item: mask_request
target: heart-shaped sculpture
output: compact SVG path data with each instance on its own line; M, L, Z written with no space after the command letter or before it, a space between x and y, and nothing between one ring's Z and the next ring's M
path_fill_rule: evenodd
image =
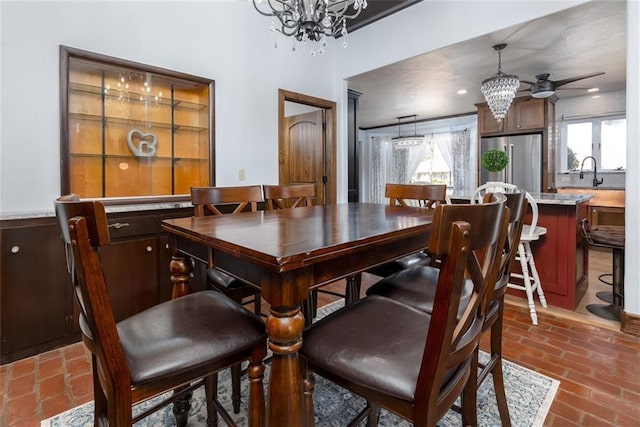
M132 153L138 157L152 157L156 154L157 148L157 135L151 132L145 133L138 129L131 129L127 135L127 143ZM134 140L138 143L137 144L133 142Z

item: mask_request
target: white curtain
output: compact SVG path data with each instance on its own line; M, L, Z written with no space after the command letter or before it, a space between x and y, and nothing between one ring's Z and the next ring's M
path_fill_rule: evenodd
M361 201L371 203L386 203L384 192L386 183L409 183L425 153L426 147L426 141L424 137L412 138L404 138L400 140L393 141L391 137L372 137L369 144L362 144L361 171Z
M452 172L453 193L463 194L471 190L475 187L475 174L470 166L472 163L472 151L470 133L468 129L455 131L433 134L432 139L436 144L440 151L446 164Z

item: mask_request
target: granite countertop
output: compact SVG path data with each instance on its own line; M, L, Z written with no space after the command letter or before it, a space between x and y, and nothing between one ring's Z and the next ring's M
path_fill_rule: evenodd
M178 201L174 202L145 203L133 204L115 204L111 205L105 204L105 209L106 213L134 212L139 211L145 211L169 209L184 208L192 208L193 206L190 201ZM8 220L23 219L47 217L55 217L55 210L49 210L47 211L11 212L9 212L0 214L0 220Z
M590 200L594 196L587 194L570 194L548 193L530 193L538 205L576 205ZM472 197L467 194L451 194L449 198L456 199L469 199Z

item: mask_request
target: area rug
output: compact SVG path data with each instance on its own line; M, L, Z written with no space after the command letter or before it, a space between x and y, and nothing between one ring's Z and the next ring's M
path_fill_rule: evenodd
M512 426L542 426L559 386L558 381L505 360L503 365L506 391ZM365 405L365 400L316 375L316 386L314 394L315 418L315 426L345 426ZM78 427L93 426L93 401L40 422L42 427ZM495 399L491 377L489 377L478 390L478 421L480 426L499 426L501 423ZM233 414L230 401L231 385L229 369L219 375L218 395L221 403L228 411L239 426L247 426L247 413L248 387L247 380L243 381L242 398L242 407L239 415ZM204 399L204 391L202 387L194 391L191 407L188 426L193 427L206 426L206 409ZM140 427L153 427L176 426L170 405L135 424ZM382 409L380 416L379 426L410 426L411 424ZM450 410L439 422L438 426L461 426L461 416ZM337 302L319 309L319 316L323 316L342 307L342 302ZM134 406L134 414L144 411L153 401ZM487 355L482 353L480 359L488 359ZM224 421L220 420L220 425L224 425ZM265 382L265 390L269 387Z

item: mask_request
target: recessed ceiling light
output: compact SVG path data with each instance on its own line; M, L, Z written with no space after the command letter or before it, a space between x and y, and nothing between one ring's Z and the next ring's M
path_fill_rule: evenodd
M594 92L598 92L599 90L599 88L595 87L593 88L591 88L586 91L590 93Z
M601 95L596 95L592 96L592 99L596 99L601 98Z
M456 93L460 95L466 94L467 92L467 90L465 89L461 89L456 92Z

